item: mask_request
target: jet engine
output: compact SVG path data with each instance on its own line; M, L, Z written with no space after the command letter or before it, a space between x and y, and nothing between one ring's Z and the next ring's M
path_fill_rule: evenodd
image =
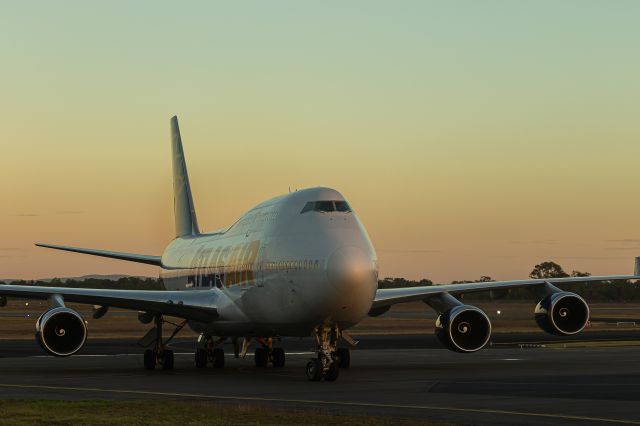
M541 329L548 333L558 335L571 335L582 331L587 324L589 319L589 309L587 304L583 298L574 293L568 292L556 292L547 296L538 303L534 311L536 322Z
M485 346L489 339L491 334L491 324L489 319L485 313L480 309L476 307L468 305L460 305L452 308L441 314L436 321L436 336L442 343L450 349L457 352L473 352L478 350Z
M57 307L47 311L40 316L36 323L36 340L45 351L53 356L64 357L72 355L79 351L83 346L86 340L87 334L87 328L85 322L78 312L66 307Z

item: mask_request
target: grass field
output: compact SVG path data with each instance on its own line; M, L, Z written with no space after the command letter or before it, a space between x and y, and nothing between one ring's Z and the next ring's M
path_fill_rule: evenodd
M394 306L382 317L366 318L350 331L353 336L383 334L419 334L432 333L436 316L432 309L422 302L414 302ZM90 338L141 338L151 326L138 322L136 312L113 309L104 317L95 321L91 316L91 307L84 305L69 305L81 313L88 322ZM540 331L533 319L534 302L515 302L499 301L469 302L484 310L491 319L494 333L507 332L523 332ZM47 309L47 303L43 301L29 301L11 300L6 307L0 308L0 339L32 339L35 323L39 315ZM603 317L612 317L629 320L640 318L640 303L600 303L590 305L592 318ZM596 330L640 329L640 320L637 325L593 322L590 328ZM186 326L180 333L181 337L198 337ZM175 318L174 322L181 321Z
M247 405L216 404L203 402L179 401L58 401L42 400L32 401L12 400L0 401L0 425L111 425L116 424L120 426L137 425L247 425L338 425L360 425L381 426L392 425L443 424L425 421L415 422L367 416L351 416L309 411L301 412Z

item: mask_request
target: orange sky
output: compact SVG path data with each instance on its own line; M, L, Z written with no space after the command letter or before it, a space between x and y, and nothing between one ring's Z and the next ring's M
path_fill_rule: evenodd
M408 1L399 5L383 2L329 2L314 6L282 1L280 12L259 2L240 5L203 5L199 8L165 4L154 7L104 5L42 6L11 5L0 15L2 147L0 171L0 278L29 278L104 273L157 274L151 267L33 248L35 241L160 255L173 234L168 117L178 113L201 227L210 230L229 224L252 205L293 188L323 185L341 190L359 214L378 249L382 276L427 277L439 282L488 276L504 279L525 277L535 263L552 258L566 267L599 274L632 272L633 257L640 254L638 178L640 86L638 3L577 1L521 3L495 2L446 4Z

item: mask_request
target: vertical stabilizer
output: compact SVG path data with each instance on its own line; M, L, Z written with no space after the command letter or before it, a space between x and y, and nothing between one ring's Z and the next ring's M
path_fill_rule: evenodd
M635 259L635 263L634 274L636 276L640 276L640 257L636 257Z
M174 209L176 233L176 237L180 237L199 234L199 230L190 186L182 143L179 129L177 115L170 119L171 125L172 159L173 169L174 205Z

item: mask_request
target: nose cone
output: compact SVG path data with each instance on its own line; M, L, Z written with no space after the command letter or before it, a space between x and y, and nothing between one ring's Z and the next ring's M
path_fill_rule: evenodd
M345 246L335 251L331 256L327 265L327 274L330 285L334 287L336 297L333 305L333 315L334 319L348 326L356 323L366 316L371 307L377 287L375 268L373 259L363 250L354 246Z

